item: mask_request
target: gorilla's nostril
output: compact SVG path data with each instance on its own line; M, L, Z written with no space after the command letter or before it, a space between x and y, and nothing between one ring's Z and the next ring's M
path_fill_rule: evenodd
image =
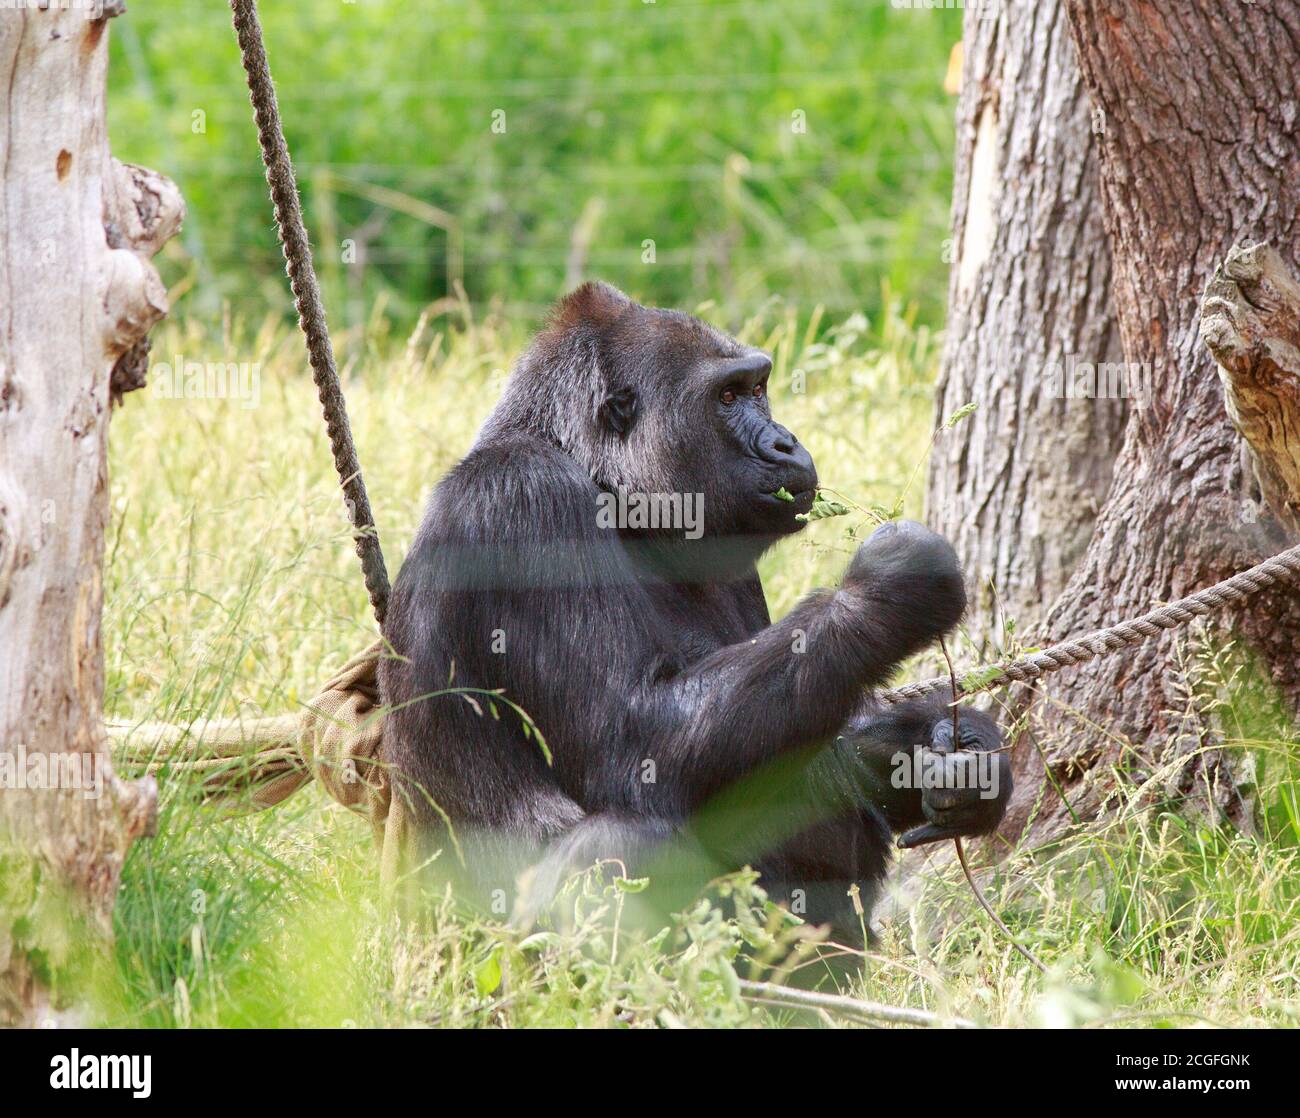
M770 439L769 445L774 453L785 456L792 455L798 446L798 441L789 430L778 424L773 423L769 429Z

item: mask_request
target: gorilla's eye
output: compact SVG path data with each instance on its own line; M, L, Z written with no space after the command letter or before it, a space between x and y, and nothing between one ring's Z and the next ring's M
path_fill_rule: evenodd
M723 404L729 405L735 403L737 399L737 393L735 389L731 387L727 387L720 393L720 399Z
M755 398L762 398L765 394L765 384L759 383L754 386L752 393Z

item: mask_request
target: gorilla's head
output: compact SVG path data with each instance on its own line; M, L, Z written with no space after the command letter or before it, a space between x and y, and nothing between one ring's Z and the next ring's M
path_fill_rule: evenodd
M810 454L788 430L772 419L767 389L771 358L684 313L641 306L608 284L587 283L558 303L548 324L519 363L485 433L524 429L551 439L581 463L601 491L652 494L702 494L704 535L772 539L803 527L796 516L810 509L818 477Z

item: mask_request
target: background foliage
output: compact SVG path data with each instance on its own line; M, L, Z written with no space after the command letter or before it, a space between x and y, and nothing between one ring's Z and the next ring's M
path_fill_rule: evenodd
M942 85L950 47L960 36L960 11L895 10L884 0L559 0L555 3L276 0L261 7L269 55L334 321L357 325L382 288L396 313L409 316L462 280L472 301L497 298L531 319L585 271L658 303L686 306L712 298L735 317L777 293L805 307L822 302L831 312L878 309L881 280L919 305L923 321L937 325L943 302L953 111ZM183 237L168 251L168 276L198 308L213 312L222 300L285 307L286 298L243 78L225 4L190 2L179 17L173 5L139 5L113 27L109 106L113 149L120 158L153 166L177 180L190 208ZM356 242L357 263L344 265L342 243ZM505 133L492 131L495 110L505 111ZM655 263L643 263L646 240L654 241Z

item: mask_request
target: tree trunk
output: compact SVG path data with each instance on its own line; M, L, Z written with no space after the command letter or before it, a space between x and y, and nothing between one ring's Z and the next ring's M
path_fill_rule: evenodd
M1102 194L1114 265L1114 302L1126 361L1149 371L1150 401L1133 409L1114 471L1115 484L1098 519L1087 554L1047 618L1046 640L1082 633L1215 582L1295 541L1265 502L1228 414L1214 360L1198 340L1199 296L1236 240L1268 241L1293 270L1300 255L1300 147L1296 80L1300 70L1300 8L1291 3L1242 4L1208 0L1161 6L1146 0L1066 0L1085 84L1105 120L1101 159ZM1089 778L1118 757L1122 737L1150 756L1166 747L1172 730L1167 710L1181 704L1167 638L1063 672L1043 685L1053 698L1044 746L1054 774L1084 812L1094 806L1104 782ZM1294 701L1300 682L1300 593L1286 591L1258 596L1249 608L1223 618L1244 636L1280 689ZM1055 796L1034 821L1035 833L1048 833L1064 821L1065 809ZM1043 774L1032 751L1019 751L1018 766L1038 769L1019 805L1022 821ZM1234 802L1230 780L1217 786L1223 803Z
M156 797L152 781L130 784L113 777L102 727L103 663L100 628L104 531L108 512L106 450L111 395L141 383L147 330L166 311L165 289L148 258L178 227L182 210L176 187L156 174L114 162L109 153L105 124L106 19L122 10L118 0L92 20L84 8L0 11L0 83L6 101L0 115L0 336L0 767L0 1022L43 1023L66 1007L65 963L81 946L71 926L106 934L123 859L131 842L149 827Z
M966 10L953 211L953 250L947 340L938 392L938 424L970 400L980 404L975 413L939 438L931 461L927 505L933 526L953 541L972 581L968 631L985 657L999 658L1004 620L1012 617L1021 633L1035 626L1086 550L1094 520L1108 490L1127 412L1124 400L1097 401L1057 398L1044 370L1076 360L1096 363L1119 361L1119 339L1110 308L1110 255L1102 219L1094 123L1059 0L1008 0L992 20L973 7Z

